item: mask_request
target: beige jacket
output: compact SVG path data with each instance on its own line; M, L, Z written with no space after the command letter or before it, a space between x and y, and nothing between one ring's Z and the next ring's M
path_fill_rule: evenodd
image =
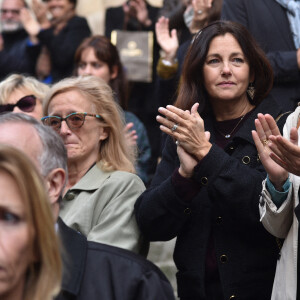
M281 250L281 254L280 258L277 262L276 272L273 287L272 296L271 300L296 300L297 278L297 264L298 242L298 221L294 213L294 209L299 203L298 193L300 181L300 177L290 174L289 178L292 184L286 200L283 203L278 209L272 201L271 197L266 187L266 181L263 182L263 189L259 207L261 220L265 228L274 236L285 239ZM287 119L283 133L284 137L289 138L289 134L292 127L296 127L298 119L300 115L300 106ZM299 141L300 139L299 129L298 131Z
M80 181L67 191L63 199L60 215L64 222L69 226L86 236L88 240L111 245L130 250L145 256L148 250L148 244L143 239L136 222L134 212L134 203L141 193L145 190L145 186L138 176L127 172L120 171L104 172L95 164Z

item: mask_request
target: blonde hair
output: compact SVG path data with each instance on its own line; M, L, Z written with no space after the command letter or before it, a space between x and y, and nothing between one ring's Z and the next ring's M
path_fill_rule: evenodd
M43 105L43 109L44 115L48 115L48 108L51 101L55 96L72 90L78 91L86 101L90 102L92 111L92 113L99 114L103 119L101 120L103 127L107 130L108 136L105 140L101 141L98 158L101 169L105 171L112 171L117 170L135 173L134 162L135 164L135 152L127 145L123 131L125 123L122 111L118 104L114 100L112 89L101 79L95 76L80 76L78 77L66 78L53 85L49 92L46 96Z
M33 77L27 76L25 76L21 74L12 74L0 83L0 104L6 104L8 98L12 92L19 89L24 88L28 90L42 102L45 96L49 89L49 86L39 81Z
M37 261L32 262L27 271L26 276L24 295L24 300L49 300L56 296L60 290L61 274L61 260L58 239L54 227L54 219L43 181L33 164L23 153L16 149L6 145L0 145L0 170L9 174L16 183L20 190L24 204L29 227L32 233L32 247Z

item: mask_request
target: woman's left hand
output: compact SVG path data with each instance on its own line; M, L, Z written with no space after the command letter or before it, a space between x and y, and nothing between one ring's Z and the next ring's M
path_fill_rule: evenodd
M169 104L166 108L159 108L159 112L165 116L165 118L161 116L157 116L157 121L161 124L160 128L161 130L174 138L186 152L192 156L198 162L204 158L208 153L212 145L209 141L205 132L203 119L200 116L197 111L199 104L195 103L191 109L191 111L183 111L183 110Z

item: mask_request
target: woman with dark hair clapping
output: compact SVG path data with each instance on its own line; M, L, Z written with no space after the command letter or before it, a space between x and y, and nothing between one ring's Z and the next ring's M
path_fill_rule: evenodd
M151 241L165 241L177 237L174 255L174 261L179 271L177 275L178 291L180 299L228 299L261 300L270 299L277 257L279 250L275 239L263 227L259 221L258 204L262 181L266 174L251 136L251 131L254 127L254 120L258 112L267 112L276 117L283 112L268 95L272 85L273 74L269 63L263 52L246 29L237 23L217 21L203 28L195 37L186 55L177 100L174 106L160 107L157 121L161 124L160 129L169 136L166 141L161 161L150 186L138 199L135 206L137 221L142 233Z

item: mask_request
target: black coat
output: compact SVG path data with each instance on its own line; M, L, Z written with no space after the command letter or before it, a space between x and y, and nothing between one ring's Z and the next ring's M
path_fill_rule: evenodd
M41 30L37 37L42 45L46 46L50 53L51 60L52 66L51 72L54 82L58 81L66 77L71 76L73 71L74 65L74 56L77 49L83 39L90 36L91 32L87 22L85 18L77 16L70 19L65 27L57 34L54 33L54 29L52 27L45 30Z
M152 263L144 258L132 252L119 248L94 242L87 241L85 237L65 225L61 219L58 219L59 233L63 247L63 264L64 268L62 286L62 290L59 296L54 300L151 300L155 299L164 300L174 300L174 293L169 282L162 272Z
M175 142L170 138L167 139L163 153L162 160L158 167L151 185L138 199L135 206L137 221L139 226L145 237L151 241L165 241L177 237L174 255L174 260L178 269L177 278L179 299L194 299L201 300L205 299L205 264L208 239L212 233L221 283L225 299L262 300L270 300L278 252L276 240L263 227L259 220L259 196L262 189L262 180L267 176L259 159L250 131L254 129L254 121L258 112L269 113L276 118L282 111L271 98L267 98L249 116L224 150L214 144L215 136L212 116L204 118L205 129L211 132L212 148L206 156L195 169L194 181L201 187L199 193L189 202L185 202L176 194L172 179L172 174L179 165ZM283 127L285 118L281 118L279 126Z
M21 73L33 76L35 75L35 67L38 56L40 52L40 45L32 45L29 41L28 35L25 30L17 30L19 31L8 33L2 33L2 36L4 44L4 48L0 52L0 81L6 77L11 74L16 73Z
M277 102L286 110L294 110L300 100L300 71L297 62L297 58L296 49L285 9L275 0L223 0L222 19L230 20L238 22L245 26L251 33L266 53L272 65L275 76L275 80L273 89L271 93Z

